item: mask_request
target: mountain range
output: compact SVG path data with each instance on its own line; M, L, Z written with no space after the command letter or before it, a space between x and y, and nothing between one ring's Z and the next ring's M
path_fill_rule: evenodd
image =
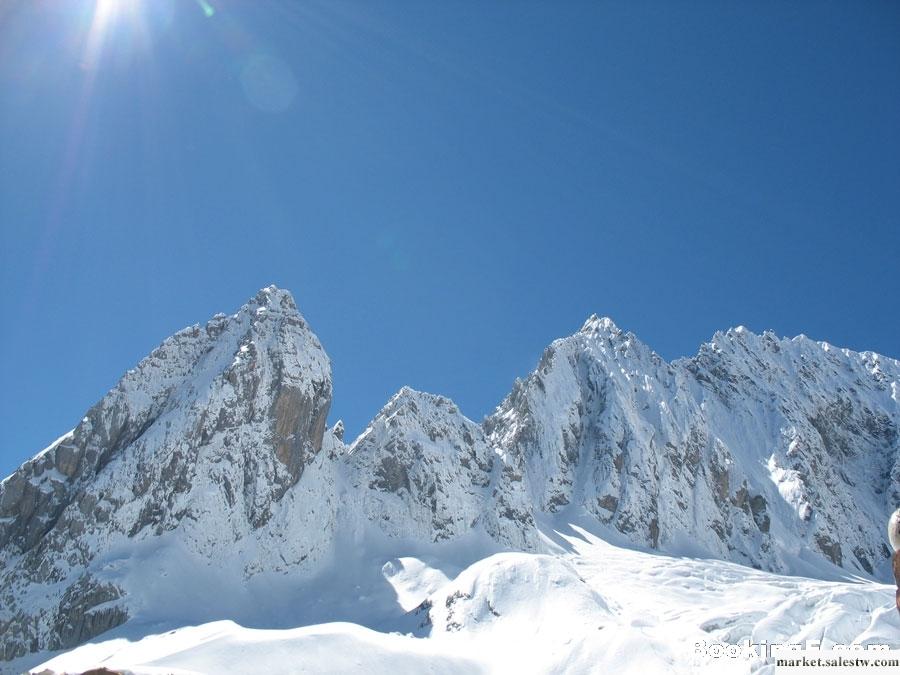
M547 346L538 364L480 424L469 419L447 398L404 387L377 413L359 437L348 443L341 424L327 425L333 397L330 359L288 292L271 285L230 316L220 314L167 338L85 414L78 424L0 483L0 657L11 664L36 663L106 633L139 638L183 626L232 621L245 626L283 630L341 620L389 635L468 631L519 611L529 596L553 604L557 587L568 605L614 622L616 603L564 556L588 542L610 560L691 561L685 579L714 569L754 580L804 577L877 595L890 574L885 523L900 500L900 361L869 352L857 353L803 337L785 338L740 327L715 334L694 356L669 362L609 319L591 316L578 331ZM708 629L737 638L744 634L727 622ZM844 637L855 640L873 625L853 626Z

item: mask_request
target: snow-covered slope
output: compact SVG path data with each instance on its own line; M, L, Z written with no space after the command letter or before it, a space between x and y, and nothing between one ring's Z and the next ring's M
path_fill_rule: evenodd
M342 424L326 429L332 389L329 360L287 292L269 286L233 315L176 333L129 373L71 431L0 483L0 656L8 660L30 653L70 648L111 629L132 639L163 630L227 619L258 628L280 628L345 620L383 631L433 632L456 624L475 640L483 628L496 637L539 611L552 618L539 635L556 641L554 616L569 606L617 625L616 639L577 633L578 650L596 659L595 646L627 650L616 591L578 581L580 560L559 560L575 549L565 539L571 522L645 552L637 564L650 567L656 551L730 561L777 572L819 577L887 578L884 524L899 499L900 363L888 358L842 350L801 337L790 340L740 329L718 334L692 358L668 363L608 319L593 317L574 335L552 343L537 366L481 425L472 422L448 399L403 388L349 447L343 443ZM310 632L261 636L219 623L208 629L228 642L275 640L292 655L295 643L312 652ZM376 644L388 655L402 642L346 628L329 628L323 645ZM448 657L446 669L490 667L471 654L460 662ZM719 563L697 561L692 575Z
M145 675L164 673L358 673L392 675L400 673L573 673L774 673L763 661L740 658L716 658L698 652L697 645L775 642L801 644L817 640L825 649L840 644L900 646L900 620L893 605L893 587L870 582L850 583L781 576L726 562L671 557L612 546L579 525L560 523L559 529L547 531L552 554L501 553L477 562L437 587L410 617L417 619L408 632L375 631L353 623L326 623L285 630L257 630L224 621L159 633L134 640L120 628L106 641L90 644L51 659L32 670L75 673L99 666ZM411 586L442 573L412 558L404 582Z

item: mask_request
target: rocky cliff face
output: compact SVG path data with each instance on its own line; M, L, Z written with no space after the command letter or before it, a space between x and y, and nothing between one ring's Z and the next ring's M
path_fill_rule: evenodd
M533 504L543 512L583 509L638 544L665 550L692 550L775 571L799 572L809 554L855 572L872 574L886 562L889 553L883 542L882 527L899 496L897 477L900 369L896 360L839 349L804 338L779 339L769 332L758 336L742 328L719 333L692 358L667 363L632 335L617 328L609 319L591 318L576 335L554 342L545 352L537 369L515 389L485 423L492 444L505 449L524 474Z
M89 411L78 426L0 483L0 656L9 659L30 651L71 647L136 616L152 613L134 570L151 562L164 574L190 566L213 571L226 566L238 585L271 575L305 575L327 564L341 530L373 528L389 538L445 543L480 530L505 549L540 551L539 523L585 515L639 545L670 551L710 555L773 570L808 573L826 562L853 572L879 575L890 554L882 542L883 524L900 498L900 363L891 359L839 349L801 337L790 340L740 329L718 334L695 357L669 363L607 319L592 317L577 334L552 343L535 371L522 381L482 425L470 421L446 398L403 388L349 447L343 444L341 426L325 429L333 392L328 358L287 292L270 286L230 317L221 315L171 336ZM215 591L197 589L198 601Z
M390 536L415 538L435 542L458 538L473 529L481 527L498 542L510 548L533 549L538 546L532 507L515 476L498 452L489 445L482 428L462 415L456 405L447 398L415 391L407 387L394 396L349 449L351 495L358 500L358 510Z
M0 484L0 653L8 659L27 650L69 648L127 619L130 610L124 588L98 579L93 564L111 550L150 538L173 540L198 556L218 557L238 540L252 538L273 549L271 557L244 561L249 570L282 562L285 551L264 531L289 491L302 480L322 449L326 418L331 402L330 361L286 292L268 287L232 316L218 315L204 326L192 326L167 339L86 414L79 425ZM294 560L320 552L320 542L309 540Z

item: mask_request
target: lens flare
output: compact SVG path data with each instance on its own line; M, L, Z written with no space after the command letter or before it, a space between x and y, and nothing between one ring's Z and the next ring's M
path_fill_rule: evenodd
M206 0L196 0L201 9L206 17L211 18L215 14L215 10L213 6Z

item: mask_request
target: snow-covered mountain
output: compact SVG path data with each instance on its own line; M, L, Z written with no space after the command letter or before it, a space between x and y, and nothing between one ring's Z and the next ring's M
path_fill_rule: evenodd
M463 416L456 405L447 398L404 388L396 394L348 449L349 500L357 502L347 510L354 515L361 514L390 536L439 541L457 539L474 528L482 529L501 545L514 549L533 550L539 545L531 505L518 485L520 479L489 444L482 427Z
M567 528L578 522L608 541L641 549L725 560L784 574L888 579L884 524L900 497L900 363L894 359L840 349L802 337L785 339L740 328L717 334L695 357L668 363L608 319L591 317L577 334L553 342L537 366L481 425L469 420L446 398L403 388L348 447L341 424L325 428L333 396L329 359L286 291L269 286L234 314L183 330L165 341L86 414L79 425L0 483L0 656L7 660L38 652L68 649L118 626L132 637L219 619L279 628L342 619L385 630L446 632L494 623L497 616L530 612L515 602L546 585L571 589L569 600L592 616L612 614L610 599L578 581L577 563L563 561ZM476 585L489 590L486 602L474 602Z
M822 559L855 573L889 578L885 566L890 553L881 530L900 497L900 367L898 361L870 353L857 353L805 338L781 339L768 332L758 336L743 327L716 334L694 357L667 363L630 333L623 332L608 319L591 317L577 334L554 342L545 352L536 370L520 383L484 424L491 442L525 478L531 502L539 512L556 512L571 506L582 509L636 543L667 551L697 552L774 571L815 573Z

